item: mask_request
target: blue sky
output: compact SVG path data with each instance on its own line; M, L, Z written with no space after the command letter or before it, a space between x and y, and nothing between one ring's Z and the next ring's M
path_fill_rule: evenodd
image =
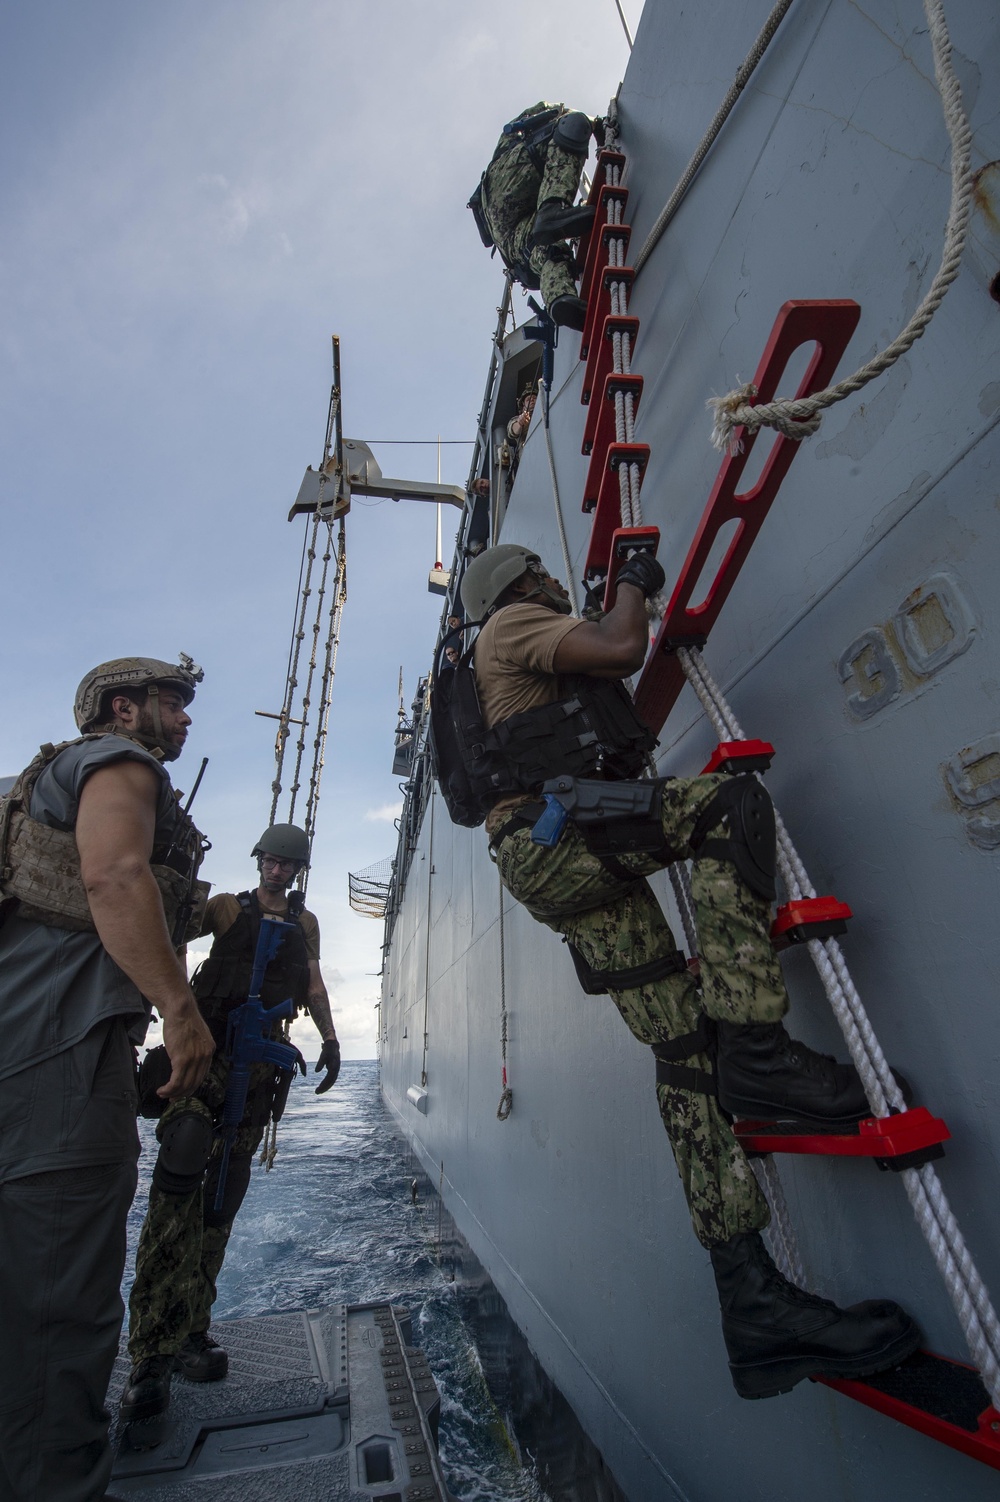
M69 737L75 683L94 662L133 651L172 659L181 648L206 667L191 738L175 779L185 788L204 754L212 759L195 809L214 846L205 869L217 890L237 890L255 879L248 853L268 818L274 726L253 711L280 707L303 524L284 520L307 464L320 461L330 381L330 334L341 335L345 435L364 439L472 438L502 283L499 265L483 250L465 205L505 120L543 96L602 113L624 72L628 50L613 0L509 0L503 8L477 0L370 0L365 7L327 0L36 0L7 4L0 7L0 180L3 184L0 473L5 633L0 775L20 770L42 741ZM434 549L433 507L356 501L348 519L349 595L339 655L310 900L322 923L324 964L346 1057L373 1055L382 927L347 906L347 874L392 853L398 788L390 770L400 664L408 701L429 657L441 602L425 589ZM374 447L385 474L434 479L434 448ZM444 448L443 479L464 484L470 449ZM642 3L625 0L633 32Z

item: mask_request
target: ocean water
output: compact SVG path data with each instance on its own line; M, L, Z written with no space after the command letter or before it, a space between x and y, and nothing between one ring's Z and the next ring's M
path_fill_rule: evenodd
M220 1282L215 1317L220 1319L388 1298L412 1311L415 1339L425 1351L441 1395L440 1454L450 1491L468 1502L553 1502L492 1398L463 1308L463 1298L450 1261L440 1258L441 1220L437 1203L411 1200L411 1173L379 1096L376 1062L345 1062L335 1088L316 1097L313 1074L294 1083L278 1136L278 1155L271 1173L256 1165L244 1205L236 1221ZM140 1122L143 1142L138 1193L129 1220L129 1251L124 1289L127 1298L156 1149L152 1123Z

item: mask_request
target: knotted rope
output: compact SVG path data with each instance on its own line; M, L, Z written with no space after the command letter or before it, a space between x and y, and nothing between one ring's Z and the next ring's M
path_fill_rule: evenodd
M780 399L754 406L756 390L752 383L739 387L722 397L710 398L708 405L715 415L711 441L719 451L738 452L741 444L740 427L752 434L766 425L797 441L812 435L819 429L821 411L848 397L891 367L922 335L959 271L971 210L974 182L970 167L971 131L963 104L960 85L951 62L951 46L942 0L923 0L933 49L935 75L951 145L951 196L941 263L925 298L897 337L851 376L818 393L796 400Z

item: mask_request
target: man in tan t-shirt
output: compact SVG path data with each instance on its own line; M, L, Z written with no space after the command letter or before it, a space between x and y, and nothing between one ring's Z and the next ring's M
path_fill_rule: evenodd
M228 1015L247 998L262 914L272 914L295 924L266 969L260 996L265 1009L288 999L310 1012L323 1041L316 1069L325 1073L316 1093L324 1093L335 1083L340 1067L340 1050L320 966L320 931L315 915L304 909L302 893L288 890L310 857L307 833L295 825L272 825L251 852L258 862L259 884L254 892L216 895L208 902L202 932L213 936L212 950L193 977L192 988L218 1049L207 1079L195 1097L175 1102L163 1113L157 1131L161 1144L136 1260L136 1276L130 1299L129 1353L134 1365L122 1399L122 1418L130 1422L151 1418L168 1407L173 1370L192 1381L223 1379L228 1369L228 1356L208 1334L212 1306L232 1226L249 1184L252 1161L270 1121L280 1118L291 1076L265 1063L252 1065L245 1107L232 1147L221 1207L215 1210L221 1142L212 1136L223 1106L229 1066L225 1051ZM166 1156L164 1130L172 1124L171 1152Z
M485 820L502 882L533 916L566 937L584 988L593 995L608 992L633 1033L656 1057L657 1097L698 1238L711 1252L734 1384L742 1397L769 1397L810 1376L861 1376L895 1365L919 1344L919 1329L897 1305L884 1302L842 1310L789 1285L773 1265L758 1234L769 1222L769 1209L730 1123L730 1115L790 1118L845 1130L870 1112L858 1074L791 1039L780 1024L789 1002L769 935L775 859L774 812L759 780L722 774L652 780L641 776L654 737L637 738L635 709L613 685L641 668L648 645L647 599L662 588L665 575L654 557L638 554L627 560L617 577L615 604L600 620L574 620L566 591L529 549L502 543L474 559L462 580L462 600L470 620L484 621L473 656L489 770L472 769L481 788L523 786L497 800ZM689 859L699 943L698 963L685 963L646 877L674 861ZM531 833L546 806L537 795L558 778L572 813L554 844L535 842ZM581 816L587 799L626 811L587 825Z

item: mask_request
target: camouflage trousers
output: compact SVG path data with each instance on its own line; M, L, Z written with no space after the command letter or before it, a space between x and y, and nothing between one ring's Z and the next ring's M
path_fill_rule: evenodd
M248 1187L253 1157L260 1145L270 1116L274 1081L273 1065L253 1064L245 1111L231 1150L223 1212L213 1210L223 1143L216 1138L203 1182L187 1195L170 1194L151 1184L147 1211L137 1250L135 1279L129 1301L129 1353L133 1363L156 1354L176 1354L190 1335L207 1331L233 1222ZM228 1061L217 1054L197 1095L170 1102L157 1125L158 1141L171 1120L184 1113L204 1115L211 1123L219 1119L224 1099Z
M648 1045L694 1032L703 1011L712 1019L743 1023L779 1021L789 1006L780 967L769 939L770 905L747 886L730 863L706 858L694 860L691 882L700 946L700 980L687 971L610 995L634 1036ZM503 837L496 856L504 887L538 919L565 936L594 970L630 969L675 950L674 937L645 876L662 867L663 861L646 854L620 854L616 860L637 879L611 874L588 849L571 821L552 850L532 843L527 826ZM761 1229L769 1222L769 1210L747 1159L715 1097L665 1084L656 1084L658 1104L682 1182L696 1235L705 1246L717 1245L739 1232ZM661 819L667 845L676 850L686 848L696 820L725 779L722 774L666 782ZM697 1053L683 1062L689 1067L712 1072L710 1057Z
M483 193L485 214L498 250L506 265L528 286L539 287L546 307L561 295L576 296L576 286L572 271L572 255L566 243L531 248L528 243L538 208L550 199L572 205L578 189L584 158L551 141L546 146L544 171L540 174L524 143L519 143L491 164L487 170Z

